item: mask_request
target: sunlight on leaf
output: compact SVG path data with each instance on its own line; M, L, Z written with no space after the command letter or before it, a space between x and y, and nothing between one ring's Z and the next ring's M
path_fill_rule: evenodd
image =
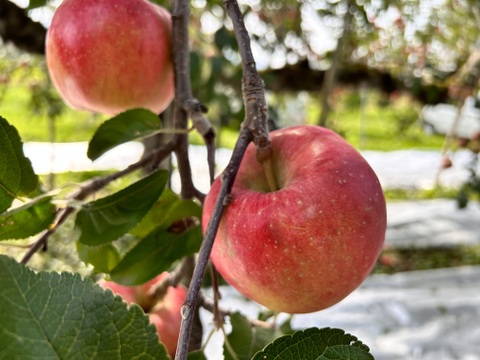
M91 140L88 147L87 155L91 160L95 160L109 150L121 144L150 135L158 131L160 126L160 121L159 116L148 110L144 109L133 109L122 113L104 122L97 130Z
M55 206L51 202L52 196L44 196L33 200L22 206L0 214L0 240L15 239L22 239L36 234L48 228L54 220L56 212Z
M93 266L97 272L108 273L116 266L120 259L120 255L117 249L111 244L107 244L96 246L91 246L87 245L77 242L77 250L79 254L79 258L84 262Z

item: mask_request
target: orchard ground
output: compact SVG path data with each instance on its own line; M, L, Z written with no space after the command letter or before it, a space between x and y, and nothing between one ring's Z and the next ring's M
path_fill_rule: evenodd
M340 303L326 310L317 313L294 316L293 327L338 327L357 336L370 347L377 360L416 359L462 359L469 360L480 359L480 273L480 266L458 266L458 267L419 271L402 272L392 275L378 274L370 276L361 287ZM465 210L458 210L454 200L443 199L416 201L397 201L388 203L388 225L385 248L448 248L460 245L480 245L480 207L478 202L471 202ZM413 189L432 188L436 182L446 187L456 187L469 176L466 166L470 160L468 151L458 151L453 156L453 167L438 173L441 156L438 151L416 150L403 150L390 152L366 151L362 153L375 171L385 189ZM86 156L87 143L82 142L50 145L46 143L26 143L24 149L37 173L121 169L141 157L143 146L138 143L129 143L112 150L93 163ZM206 169L206 154L203 147L191 147L191 161L196 184L203 192L208 190L208 175ZM222 306L238 309L254 317L261 309L259 305L244 300L232 288L222 288ZM216 359L220 356L222 334L216 333L207 348L207 354ZM230 150L219 149L217 153L218 170L223 169L229 158ZM178 187L178 174L174 174L172 187ZM211 315L204 313L205 324L211 323Z

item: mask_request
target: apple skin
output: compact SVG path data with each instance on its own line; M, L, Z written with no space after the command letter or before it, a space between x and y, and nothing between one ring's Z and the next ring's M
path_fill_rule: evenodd
M360 154L341 137L328 129L312 126L297 126L271 132L271 143L273 154L273 172L280 190L270 192L260 164L256 160L254 144L250 144L243 159L232 190L232 199L222 218L211 254L211 260L225 280L245 296L275 311L291 313L305 313L317 311L334 305L356 289L369 274L379 255L384 241L386 228L386 207L382 188L373 170ZM221 179L217 178L205 200L202 223L205 232L221 186Z
M116 114L129 109L143 107L160 114L169 104L174 97L174 86L171 41L171 17L166 9L143 0L64 0L55 12L47 33L46 46L46 56L47 66L53 83L64 100L74 108L109 114Z
M182 286L178 286L175 288L169 287L163 301L159 302L152 310L150 314L150 322L155 325L161 341L166 347L170 355L174 358L176 352L182 318L181 313L181 309L185 301L187 293L187 289Z
M101 280L97 283L105 289L109 289L116 294L121 296L128 304L135 303L143 308L146 313L148 313L150 321L156 328L161 341L165 346L168 352L173 358L176 351L182 318L181 313L181 308L186 298L187 290L182 284L175 287L169 287L164 297L158 303L153 303L150 294L156 285L163 281L164 278L169 275L166 271L152 280L140 286L124 286L112 281Z

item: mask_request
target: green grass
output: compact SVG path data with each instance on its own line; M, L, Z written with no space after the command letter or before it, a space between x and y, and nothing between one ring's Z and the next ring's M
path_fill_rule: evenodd
M434 269L461 266L473 266L480 265L480 245L474 245L470 246L462 245L451 247L439 247L399 249L384 249L372 273L384 273L391 274L399 272L408 271Z
M363 90L362 98L357 90L344 90L334 95L333 111L329 119L331 127L343 136L355 147L362 150L377 150L386 151L415 148L420 149L440 149L443 141L443 136L427 136L416 122L420 106L404 97L392 102L387 102L378 92ZM46 114L62 104L53 88L48 85L48 77L43 66L37 64L26 69L15 71L9 83L0 84L0 94L4 94L0 101L0 114L18 129L23 141L49 141L49 116ZM61 106L61 114L54 119L57 142L89 141L98 126L108 117L74 110L65 105ZM318 94L295 96L280 94L269 95L270 107L278 114L282 126L292 125L293 121L285 120L295 116L295 111L289 110L289 105L293 100L304 104L305 115L302 121L313 124L317 121L320 111ZM217 145L233 149L238 133L238 129L226 128L219 130ZM199 135L192 131L191 142L197 144L204 143ZM32 98L32 94L42 94L43 90L48 99L40 97ZM214 120L218 116L212 113L208 115ZM34 104L40 105L35 108Z
M0 115L6 119L17 128L23 141L49 141L50 137L49 131L50 121L54 121L55 127L55 141L60 142L67 142L86 141L92 136L95 130L106 118L105 116L97 115L82 111L77 111L70 108L61 101L56 92L49 83L47 75L40 65L32 65L31 67L19 69L12 73L9 82L0 84L0 94L4 95L0 99ZM51 118L47 113L60 111L58 116Z
M357 91L343 91L336 98L335 110L331 114L329 120L330 126L356 148L362 150L368 150L389 151L407 149L427 149L440 150L444 140L443 136L425 134L417 121L421 105L404 96L392 101L386 99L380 94L374 91L363 90L365 93L362 99ZM318 120L320 110L315 101L310 108L309 119Z
M458 189L450 188L439 187L435 187L431 189L385 189L384 193L387 201L412 200L426 200L439 198L456 199L458 195Z

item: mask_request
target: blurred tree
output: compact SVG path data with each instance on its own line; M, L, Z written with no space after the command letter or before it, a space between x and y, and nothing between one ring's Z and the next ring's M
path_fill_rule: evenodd
M474 0L447 0L440 2L421 0L400 1L346 0L342 1L332 0L243 0L242 5L246 25L252 36L252 46L268 89L275 92L306 90L317 94L324 110L318 122L325 123L328 106L328 96L335 82L340 85L367 85L378 88L388 94L397 91L409 91L415 98L428 103L445 102L452 78L466 62L480 36L480 29L476 26L480 17L480 3ZM243 117L240 93L240 69L235 40L221 0L192 0L191 29L200 29L191 33L192 44L191 65L194 94L218 114L218 126L228 124L236 127ZM52 8L49 0L30 0L28 9L22 9L9 0L0 0L0 35L5 42L9 41L26 51L42 53L45 28L25 15L40 8ZM167 6L165 1L155 1Z

